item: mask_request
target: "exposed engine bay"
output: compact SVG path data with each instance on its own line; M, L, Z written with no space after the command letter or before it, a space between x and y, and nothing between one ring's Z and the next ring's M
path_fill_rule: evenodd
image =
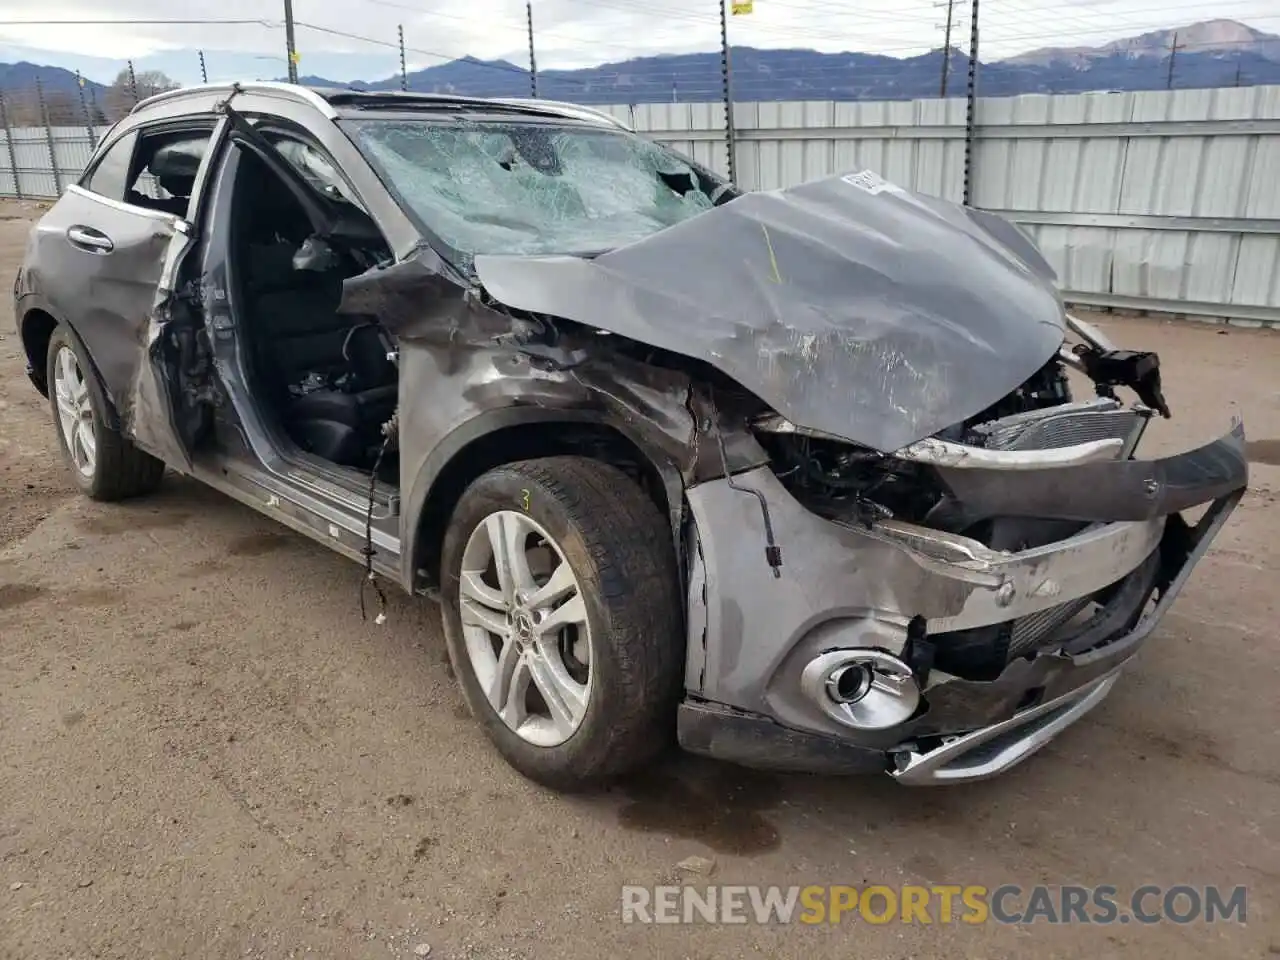
M755 422L757 437L771 455L773 472L800 504L831 522L869 528L879 520L897 520L966 537L996 551L1020 551L1065 539L1089 527L1088 522L1027 516L974 515L958 503L941 464L888 455L797 428L773 414ZM1156 354L1090 348L1065 351L992 406L938 433L934 439L955 445L954 450L1037 451L1090 443L1111 443L1111 458L1130 458L1157 402L1166 417L1169 412L1162 395ZM970 679L992 679L1013 659L1050 644L1096 633L1099 623L1130 622L1140 614L1155 585L1156 555L1137 570L1091 597L1078 598L1030 617L931 637L930 665ZM1082 358L1072 365L1094 379L1096 398L1074 403L1067 375L1068 359ZM1140 402L1126 407L1115 393L1118 385L1137 391Z
M838 522L868 522L876 517L895 518L964 533L946 520L948 491L933 464L904 459L797 428L773 414L756 421L757 437L772 457L775 473L793 495L817 514ZM1048 449L1110 438L1123 440L1127 456L1138 439L1130 435L1152 412L1145 402L1126 410L1114 393L1115 381L1096 382L1097 400L1074 404L1064 360L1055 356L1031 377L990 407L937 433L936 439L979 449L1000 450ZM1158 356L1123 352L1142 359L1145 386L1159 396ZM1099 363L1106 364L1109 353L1098 352Z

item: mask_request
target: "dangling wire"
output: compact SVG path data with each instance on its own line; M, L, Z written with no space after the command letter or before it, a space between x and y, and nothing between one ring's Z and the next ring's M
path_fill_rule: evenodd
M398 410L381 428L383 439L375 459L370 476L365 525L365 543L362 553L365 558L365 575L360 584L359 599L362 620L368 620L365 596L366 587L371 586L377 596L379 611L374 620L375 624L381 625L386 622L387 599L374 570L373 559L376 553L372 538L372 523L377 477L387 451L398 435Z

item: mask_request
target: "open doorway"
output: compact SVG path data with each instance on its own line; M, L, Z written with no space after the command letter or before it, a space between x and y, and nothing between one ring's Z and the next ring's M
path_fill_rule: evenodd
M393 341L375 317L338 312L345 280L390 257L389 250L368 217L368 229L340 239L319 237L302 203L281 176L250 150L242 149L234 184L229 231L231 274L236 280L237 322L255 403L301 451L331 463L369 473L378 464L379 480L393 484L399 479L396 449L383 450L383 427L396 410L398 383ZM281 151L296 169L306 160L305 145L289 140L290 149ZM303 170L306 186L333 200L335 195Z

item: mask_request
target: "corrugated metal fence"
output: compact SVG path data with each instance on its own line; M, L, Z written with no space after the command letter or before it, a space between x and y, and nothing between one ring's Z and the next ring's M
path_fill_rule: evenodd
M66 185L76 182L87 163L94 147L109 127L91 128L84 126L14 127L0 131L0 197L49 198L58 196Z
M1085 304L1163 311L1280 327L1280 86L990 98L978 100L970 172L974 205L1005 214L1034 237L1057 270L1069 300ZM867 167L906 187L958 201L963 197L965 171L965 103L963 99L893 102L735 103L736 163L739 184L749 189L770 189ZM15 128L0 138L0 196L52 197L78 176L102 130L81 127ZM721 103L666 103L606 108L641 131L724 173L727 156Z
M1085 304L1172 312L1242 323L1280 326L1280 86L1196 90L1025 96L978 100L971 172L973 205L1003 213L1033 236L1056 268L1069 300ZM770 189L866 167L908 188L958 201L963 197L965 153L965 100L747 103L735 105L736 167L740 184L749 189ZM724 172L727 157L720 104L652 104L610 107L611 112L656 139Z

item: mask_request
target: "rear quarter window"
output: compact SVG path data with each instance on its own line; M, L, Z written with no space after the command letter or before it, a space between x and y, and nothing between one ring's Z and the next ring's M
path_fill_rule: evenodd
M109 199L123 201L128 187L132 160L138 139L136 131L131 131L123 136L110 146L91 170L82 180L80 185L84 188Z

